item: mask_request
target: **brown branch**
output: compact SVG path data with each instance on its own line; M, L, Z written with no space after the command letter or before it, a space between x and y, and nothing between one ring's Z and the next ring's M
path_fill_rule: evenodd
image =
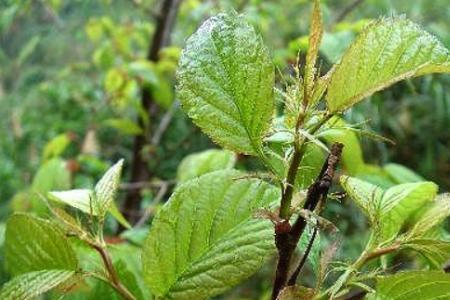
M114 289L126 300L137 300L126 287L122 284L118 275L115 269L111 258L109 254L105 248L99 245L95 244L90 244L100 255L108 275L109 282Z
M156 29L147 55L147 59L154 62L158 61L160 50L168 45L170 41L170 34L174 25L179 6L182 0L164 0L162 4L160 13L156 18ZM139 126L144 129L142 134L136 135L133 147L133 155L130 180L132 182L138 182L147 181L152 177L152 173L147 167L147 162L143 154L143 150L148 142L148 134L151 130L151 124L146 125L145 120L141 117L138 121ZM140 210L140 189L134 189L128 191L123 207L123 211L125 216L133 225L137 220L136 216L127 213L130 211ZM159 109L158 105L155 102L151 93L148 89L143 87L141 93L141 102L143 110L148 114L148 119L153 120Z
M298 243L306 227L307 221L303 216L299 215L293 226L291 227L288 220L284 220L277 224L275 229L276 233L275 240L279 255L278 262L272 294L272 299L275 300L280 292L287 284L289 269L293 254ZM332 145L330 153L327 158L318 177L313 184L309 187L305 203L303 209L313 211L316 207L318 203L325 200L332 182L333 176L342 152L343 144L339 143L336 143Z

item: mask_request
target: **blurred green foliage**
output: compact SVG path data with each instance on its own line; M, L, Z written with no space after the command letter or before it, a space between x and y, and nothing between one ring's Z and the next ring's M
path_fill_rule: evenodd
M155 22L160 0L120 0L32 1L3 0L0 4L0 247L3 243L4 219L13 211L31 210L45 214L46 208L39 200L35 192L82 187L90 188L112 161L124 157L126 162L124 176L126 181L128 167L132 159L133 136L146 130L136 123L138 117L156 124L170 111L171 121L159 142L146 146L147 168L152 169L153 181L169 181L176 178L177 167L185 156L214 146L179 109L174 92L174 75L180 51L186 38L211 14L232 9L245 14L247 19L259 30L270 49L277 68L276 74L281 87L287 73L293 73L292 65L307 47L310 5L308 0L282 0L274 1L252 0L186 0L182 2L172 37L172 45L162 50L159 63L148 62L145 58L155 27ZM443 191L450 189L450 77L443 75L434 75L399 83L389 90L378 93L350 110L344 118L351 123L364 123L365 129L394 140L394 145L360 135L365 170L356 172L365 179L387 186L403 182L398 173L410 179L418 176L435 181ZM449 48L450 44L449 24L450 14L447 0L434 0L431 6L429 0L365 0L337 21L352 1L328 1L322 3L326 30L320 52L323 74L335 62L364 25L382 15L404 14L436 35ZM354 234L367 228L365 221L352 206L344 208L334 201L326 214L331 220L339 218L340 229L346 240L342 248L348 258L359 254L363 238ZM271 268L266 268L245 284L229 294L228 299L256 299L270 284ZM149 89L160 108L154 121L141 107L140 95L142 89ZM150 187L142 190L143 207L156 198L157 191ZM238 156L238 166L257 171L259 166L251 159ZM344 165L354 166L355 157L344 157ZM388 163L397 163L413 169L419 176L399 166ZM8 277L0 267L0 284ZM360 152L359 145L348 145ZM112 222L110 233L117 226Z

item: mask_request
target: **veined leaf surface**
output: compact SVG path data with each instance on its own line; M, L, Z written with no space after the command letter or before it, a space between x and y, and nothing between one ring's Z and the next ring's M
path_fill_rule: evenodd
M177 74L178 82L178 94L183 108L198 126L217 143L223 147L233 151L250 154L256 154L261 153L261 145L263 137L267 130L274 110L273 88L274 82L274 68L267 50L263 44L261 38L249 24L245 22L244 18L235 14L220 14L207 20L188 40L181 57Z
M384 276L377 280L376 294L368 298L371 300L408 300L412 299L431 300L442 300L449 299L450 295L450 275L439 271L411 271L407 272L403 272L392 276Z
M6 265L9 272L15 275L35 271L52 269L63 270L76 270L78 266L78 262L75 254L71 246L61 230L54 224L46 220L42 219L26 214L16 214L11 216L7 223L6 235L5 252Z
M195 178L207 173L223 169L230 169L234 167L236 160L236 156L233 152L225 150L214 149L211 149L197 153L191 154L185 157L180 164L177 171L177 179L179 182L183 182L187 180Z
M345 53L332 75L327 96L328 107L331 112L342 111L374 93L404 79L431 73L450 73L450 64L449 51L436 38L405 18L396 17L382 19L367 26Z
M54 288L72 277L75 273L74 271L62 270L42 270L23 274L15 277L4 285L0 292L0 299L7 300L30 300Z
M273 225L267 220L253 218L254 211L271 203L279 198L278 189L260 180L246 178L244 173L233 170L224 170L210 173L180 185L168 202L160 211L153 223L143 251L143 262L144 276L153 293L159 297L169 299L205 299L223 292L254 273L274 250Z
M418 209L422 208L428 203L432 201L436 195L437 191L437 186L431 182L426 182L408 183L397 185L385 190L367 182L353 177L341 176L341 185L355 202L362 210L368 218L373 226L380 241L388 240L398 233L402 226Z

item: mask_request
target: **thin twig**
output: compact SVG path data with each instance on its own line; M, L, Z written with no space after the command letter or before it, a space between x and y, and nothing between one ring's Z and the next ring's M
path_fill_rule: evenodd
M101 257L108 275L109 282L114 289L126 300L137 300L134 296L121 282L112 262L112 260L108 252L105 247L97 244L91 244L92 247L99 253Z
M175 111L178 106L178 102L174 101L171 106L166 112L163 116L159 124L159 125L155 131L151 140L151 145L154 146L158 146L163 135L166 131L169 126L172 119Z
M167 183L163 185L162 184L154 200L149 207L145 210L143 215L142 216L138 221L135 226L135 228L138 228L145 224L146 222L150 217L153 213L155 208L162 200L168 189L168 185Z
M291 277L288 282L288 286L295 285L296 283L297 278L306 262L307 259L309 255L315 240L318 231L318 227L316 226L315 226L311 237L305 250L301 260L298 265L296 269L291 276Z

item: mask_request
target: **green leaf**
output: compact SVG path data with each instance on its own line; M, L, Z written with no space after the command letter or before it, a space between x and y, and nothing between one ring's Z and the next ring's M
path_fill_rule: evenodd
M66 161L59 158L53 158L42 164L35 175L33 179L31 190L28 197L24 200L31 202L32 211L41 215L49 211L47 209L38 195L40 194L44 195L51 190L62 190L69 189L71 185L71 175L66 166Z
M15 275L35 271L52 269L65 270L76 270L78 266L77 258L72 248L64 234L56 225L46 220L34 217L27 214L15 214L9 218L7 223L5 249L5 254L6 266L10 273Z
M118 130L122 133L124 134L131 135L138 135L143 133L143 129L137 124L133 121L129 119L117 118L113 118L105 121L105 125L109 126Z
M48 161L41 166L36 174L33 179L32 185L32 189L36 192L45 193L53 189L66 189L70 187L70 173L66 167L66 163L63 159L55 158Z
M326 157L323 150L315 144L311 143L308 143L305 148L305 153L301 161L296 177L296 185L302 188L308 188L313 182L319 174L323 164Z
M5 284L0 292L0 299L7 300L30 300L52 289L70 279L75 273L74 271L60 270L44 270L21 274Z
M384 191L377 186L365 181L361 180L357 178L346 176L340 176L340 183L346 192L356 204L363 212L370 221L372 225L377 224L378 212L378 207L382 197Z
M411 170L402 165L393 163L390 163L383 166L383 169L387 174L394 182L398 184L401 183L416 182L425 181L425 179Z
M128 229L129 229L132 227L131 225L126 219L117 206L115 202L116 201L112 201L108 211L122 226Z
M419 183L408 183L394 186L390 188L384 193L380 203L381 231L381 237L385 240L389 239L398 233L402 226L409 217L428 202L435 198L438 187L433 182L421 182Z
M108 210L109 210L117 192L120 182L120 178L124 160L122 158L106 172L96 185L94 189L95 197L94 196L96 206L98 210L98 215L103 217Z
M158 297L173 299L205 299L221 293L245 279L258 270L270 254L274 252L273 225L267 220L252 218L254 211L279 199L279 190L258 179L250 179L243 173L232 170L224 170L210 173L180 185L166 204L160 211L153 222L150 233L144 245L143 256L144 277L152 291Z
M332 76L327 95L328 108L332 112L342 111L374 93L404 79L431 73L443 72L450 72L449 52L435 37L428 33L412 22L404 18L395 17L382 19L366 27L344 54Z
M225 169L231 169L234 167L236 160L236 155L232 152L224 150L210 149L197 153L191 154L185 157L180 164L177 171L177 180L181 182L198 177L202 175L213 171Z
M431 182L407 183L394 186L385 191L382 189L372 184L353 177L341 176L341 184L344 189L355 202L359 206L375 228L377 234L380 241L385 241L390 239L398 233L405 222L418 210L422 208L436 196L437 190L437 186Z
M319 50L320 45L323 33L323 26L322 17L319 0L314 0L310 32L309 39L309 45L306 57L305 71L304 80L304 86L305 92L304 94L309 101L311 96L312 96L315 79L316 71L315 67Z
M450 258L450 243L445 241L438 240L432 239L412 239L401 245L401 249L410 249L418 252L423 255L434 268L438 269L442 269L444 265Z
M443 222L450 214L450 193L445 193L447 194L442 194L437 197L415 223L414 227L410 230L410 236L418 237L427 234L431 230Z
M155 85L159 84L159 79L156 73L155 72L155 68L153 63L149 61L145 60L136 60L138 61L131 62L128 66L128 71L130 75L135 76L142 80L146 85Z
M18 54L17 61L16 61L18 65L22 65L33 53L35 50L41 39L41 37L39 36L34 36L28 41Z
M44 160L46 160L50 158L60 156L64 151L70 143L71 141L68 134L64 133L58 135L51 140L46 144L44 148L43 155Z
M95 216L103 216L104 213L99 207L95 201L96 197L99 198L92 190L88 189L72 189L74 190L60 191L52 191L48 193L50 200L61 202L65 204L76 208L87 214ZM131 226L122 214L118 208L114 200L114 194L112 195L108 209L109 213L122 225L127 228L131 228ZM116 176L120 176L120 171L116 170L115 172L119 172ZM118 168L121 166L114 166L111 168ZM119 178L114 178L110 180L119 180ZM108 174L106 172L105 176ZM104 196L106 197L106 193Z
M320 236L319 231L317 231L315 238L308 256L307 260L311 265L314 272L319 272L320 256L321 247ZM303 255L312 237L314 231L314 227L312 225L308 224L304 232L301 237L297 246L297 249L301 251Z
M355 132L348 129L348 124L344 120L340 118L335 117L325 124L326 128L316 136L323 139L330 145L336 142L344 144L341 160L343 167L347 170L349 175L354 175L358 173L364 164L362 149L360 144L359 139Z
M413 299L428 300L449 299L450 295L450 274L446 274L438 271L411 271L399 273L391 276L385 276L381 277L377 280L376 293L371 299L376 300L408 300Z
M113 68L108 71L105 77L104 82L104 87L107 92L112 94L118 91L125 85L126 81L126 80L125 76L121 70Z
M138 300L143 300L145 299L142 292L140 287L137 281L136 275L131 271L124 260L120 259L114 264L114 265L118 273L118 275L122 283L127 287L129 291L131 291L136 298Z
M82 211L87 214L90 214L96 216L98 215L98 211L95 206L93 202L93 194L91 190L87 189L72 189L74 190L60 191L52 191L48 193L49 197L51 200L63 202L63 203L76 208Z
M240 16L233 14L220 14L207 20L188 40L181 57L177 74L178 82L178 93L182 106L187 113L200 128L216 142L223 147L240 153L255 154L261 153L262 140L268 129L274 109L273 91L274 81L274 69L268 51L263 44L261 38L249 24Z

